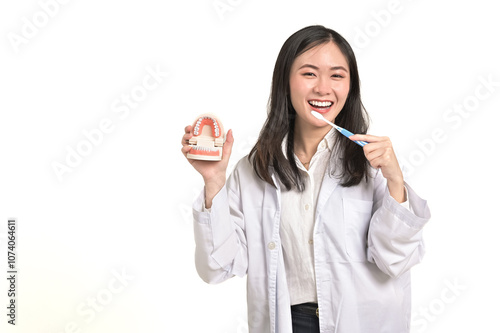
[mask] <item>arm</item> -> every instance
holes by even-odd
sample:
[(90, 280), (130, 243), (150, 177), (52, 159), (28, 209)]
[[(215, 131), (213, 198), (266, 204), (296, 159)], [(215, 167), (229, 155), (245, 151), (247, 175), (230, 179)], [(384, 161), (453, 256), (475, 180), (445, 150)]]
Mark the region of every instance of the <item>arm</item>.
[(375, 204), (374, 211), (370, 224), (367, 243), (368, 247), (368, 260), (376, 264), (380, 270), (392, 277), (397, 277), (407, 271), (416, 264), (420, 262), (425, 252), (424, 244), (422, 236), (422, 230), (424, 226), (430, 218), (430, 211), (425, 200), (419, 197), (407, 183), (404, 183), (408, 191), (407, 195), (411, 206), (411, 211), (404, 207), (391, 196), (385, 180), (378, 174)]
[[(350, 136), (350, 140), (361, 140), (370, 142), (363, 147), (364, 153), (371, 166), (378, 170), (375, 181), (375, 193), (374, 197), (375, 205), (369, 229), (367, 242), (368, 250), (368, 260), (374, 263), (385, 273), (393, 277), (398, 277), (420, 261), (424, 254), (424, 245), (422, 237), (422, 228), (430, 218), (430, 212), (426, 202), (417, 195), (405, 181), (389, 138), (370, 135), (357, 135)], [(410, 209), (405, 208), (401, 203), (409, 200)]]
[[(195, 262), (198, 273), (203, 280), (208, 283), (216, 283), (221, 282), (235, 275), (245, 275), (247, 265), (247, 254), (241, 200), (239, 193), (239, 184), (236, 170), (230, 177), (226, 183), (226, 171), (234, 139), (230, 129), (223, 147), (222, 160), (218, 162), (187, 159), (190, 164), (201, 174), (205, 183), (204, 191), (195, 202), (193, 208), (195, 243), (196, 241)], [(189, 141), (192, 137), (192, 126), (187, 126), (181, 142), (183, 146), (181, 150), (186, 157), (190, 149)]]
[(239, 193), (233, 189), (236, 181), (236, 172), (230, 176), (226, 185), (214, 196), (210, 210), (203, 209), (203, 204), (206, 200), (206, 196), (203, 191), (193, 205), (194, 229), (196, 246), (195, 257), (195, 262), (198, 273), (203, 280), (208, 283), (218, 283), (227, 280), (235, 275), (242, 276), (246, 274), (248, 262), (247, 257), (247, 247), (244, 226), (244, 219), (242, 211), (241, 201)]

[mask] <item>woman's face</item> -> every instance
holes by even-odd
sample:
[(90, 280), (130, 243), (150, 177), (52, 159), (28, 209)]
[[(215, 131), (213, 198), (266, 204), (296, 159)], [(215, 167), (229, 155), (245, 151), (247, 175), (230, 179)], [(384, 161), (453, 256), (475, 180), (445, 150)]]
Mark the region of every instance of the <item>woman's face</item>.
[(329, 126), (324, 122), (316, 118), (311, 114), (311, 110), (319, 112), (327, 119), (333, 122), (342, 109), (348, 96), (350, 84), (349, 66), (346, 59), (336, 44), (329, 42), (317, 46), (311, 49), (297, 57), (292, 65), (290, 75), (290, 91), (292, 104), (297, 114), (296, 122), (300, 122), (300, 125), (319, 127)]

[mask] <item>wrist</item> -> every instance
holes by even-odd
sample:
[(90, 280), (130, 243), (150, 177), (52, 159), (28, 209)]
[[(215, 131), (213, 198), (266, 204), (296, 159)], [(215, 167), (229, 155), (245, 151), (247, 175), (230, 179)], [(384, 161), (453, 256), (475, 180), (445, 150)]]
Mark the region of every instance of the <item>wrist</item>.
[(404, 186), (404, 180), (401, 176), (399, 179), (399, 177), (395, 179), (387, 179), (387, 182), (388, 186), (400, 187)]
[(401, 203), (405, 201), (406, 201), (406, 193), (404, 185), (404, 181), (401, 177), (401, 179), (393, 180), (387, 180), (387, 184), (390, 195), (398, 202)]
[(203, 177), (205, 187), (214, 188), (218, 187), (222, 188), (224, 186), (225, 182), (225, 175), (217, 175), (219, 176), (207, 177), (208, 178)]
[(218, 194), (220, 190), (224, 187), (225, 183), (225, 176), (221, 176), (223, 177), (213, 177), (209, 179), (204, 179), (205, 183), (205, 206), (207, 209), (211, 207), (213, 198)]

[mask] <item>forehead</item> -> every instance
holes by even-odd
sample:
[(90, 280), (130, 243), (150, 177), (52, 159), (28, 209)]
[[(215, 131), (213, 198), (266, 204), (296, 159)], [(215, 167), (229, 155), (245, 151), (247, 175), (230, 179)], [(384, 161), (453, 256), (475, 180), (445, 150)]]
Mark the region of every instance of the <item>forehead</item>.
[(324, 67), (329, 68), (337, 66), (342, 66), (348, 69), (348, 63), (346, 57), (342, 53), (339, 47), (334, 43), (332, 41), (313, 47), (296, 58), (293, 63), (292, 68), (301, 66), (305, 64), (310, 64), (320, 68)]

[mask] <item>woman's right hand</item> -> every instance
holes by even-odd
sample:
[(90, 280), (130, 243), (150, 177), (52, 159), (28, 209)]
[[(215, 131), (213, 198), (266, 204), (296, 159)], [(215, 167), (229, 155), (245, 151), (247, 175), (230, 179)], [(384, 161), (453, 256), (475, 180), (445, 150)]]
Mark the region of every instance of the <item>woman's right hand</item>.
[(225, 184), (226, 178), (226, 172), (234, 140), (231, 130), (228, 131), (225, 142), (223, 145), (222, 157), (222, 161), (209, 161), (189, 159), (187, 157), (187, 153), (191, 150), (191, 146), (189, 145), (189, 141), (192, 137), (192, 126), (190, 125), (185, 127), (185, 133), (182, 138), (182, 147), (181, 151), (191, 165), (200, 173), (204, 180), (205, 184), (205, 195), (206, 199), (205, 203), (206, 209), (211, 207), (212, 200), (215, 196)]

